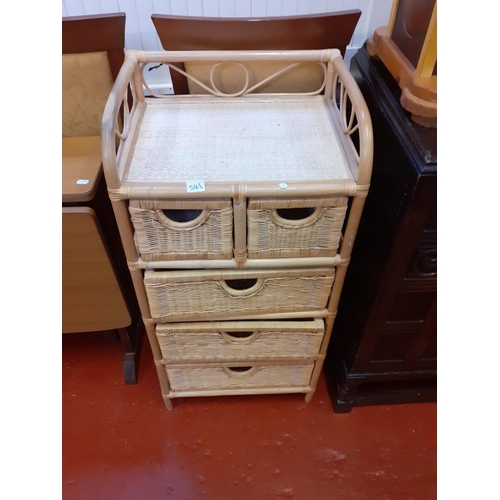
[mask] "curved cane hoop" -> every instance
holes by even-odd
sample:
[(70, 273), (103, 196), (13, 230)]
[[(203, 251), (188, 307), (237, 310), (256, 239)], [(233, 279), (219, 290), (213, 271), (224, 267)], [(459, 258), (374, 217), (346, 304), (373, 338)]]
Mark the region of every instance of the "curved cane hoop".
[(132, 106), (130, 110), (127, 96), (128, 92), (126, 92), (122, 100), (124, 106), (123, 119), (124, 117), (123, 130), (120, 132), (115, 124), (115, 133), (118, 138), (123, 141), (127, 138), (130, 131), (130, 127), (137, 107), (136, 100), (136, 91), (134, 83), (130, 81), (129, 85), (130, 89), (130, 93), (132, 96)]
[(130, 128), (130, 119), (129, 113), (130, 113), (127, 100), (127, 96), (125, 93), (125, 97), (121, 100), (124, 106), (123, 120), (124, 120), (122, 133), (115, 126), (115, 133), (118, 138), (123, 141), (127, 138)]
[[(248, 88), (249, 80), (248, 68), (240, 62), (234, 61), (234, 63), (244, 68), (245, 72), (245, 84), (242, 90), (233, 94), (228, 94), (221, 91), (217, 88), (213, 80), (214, 69), (222, 63), (219, 62), (215, 63), (210, 72), (210, 82), (213, 88), (209, 87), (196, 78), (172, 64), (167, 62), (161, 63), (170, 69), (178, 72), (204, 89), (211, 94), (217, 97), (239, 97), (250, 93), (289, 70), (303, 63), (299, 62), (293, 63), (267, 77), (263, 80)], [(323, 70), (323, 77), (322, 84), (319, 89), (311, 92), (294, 93), (293, 95), (304, 96), (311, 96), (320, 94), (324, 89), (326, 85), (327, 67), (325, 63), (319, 61), (314, 63), (321, 66)], [(161, 98), (165, 98), (169, 96), (154, 93), (148, 85), (144, 77), (144, 70), (148, 63), (141, 64), (141, 75), (144, 86), (146, 90), (152, 97)]]
[(245, 73), (245, 83), (243, 89), (233, 94), (228, 94), (223, 92), (218, 89), (213, 78), (214, 73), (216, 68), (222, 63), (218, 62), (212, 66), (210, 73), (210, 82), (215, 92), (214, 96), (215, 95), (227, 97), (238, 97), (246, 93), (249, 83), (249, 75), (248, 68), (240, 62), (233, 62), (233, 64), (242, 67)]

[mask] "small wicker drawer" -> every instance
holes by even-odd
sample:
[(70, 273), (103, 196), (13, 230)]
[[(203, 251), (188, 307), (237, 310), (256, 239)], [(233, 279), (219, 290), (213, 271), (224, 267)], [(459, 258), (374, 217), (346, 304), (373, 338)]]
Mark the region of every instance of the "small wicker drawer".
[(183, 366), (169, 365), (166, 369), (172, 391), (197, 391), (202, 390), (209, 391), (276, 388), (293, 387), (308, 388), (314, 364), (312, 362), (307, 364), (279, 365), (264, 365), (248, 363), (215, 366), (205, 365), (187, 365)]
[(132, 222), (134, 226), (136, 243), (142, 259), (146, 261), (200, 259), (231, 259), (233, 255), (233, 213), (231, 199), (198, 200), (139, 200), (135, 199), (130, 201), (129, 208)]
[(169, 363), (222, 361), (284, 359), (304, 359), (313, 358), (318, 355), (324, 332), (324, 322), (320, 318), (300, 321), (247, 321), (162, 324), (157, 325), (156, 332), (159, 343), (164, 359)]
[(332, 197), (326, 198), (250, 199), (248, 203), (247, 217), (248, 237), (248, 258), (258, 259), (269, 258), (318, 257), (335, 256), (338, 248), (347, 208), (347, 197)]
[(312, 268), (294, 269), (286, 268), (275, 270), (232, 270), (160, 271), (146, 270), (144, 280), (152, 317), (156, 322), (162, 322), (204, 319), (213, 320), (221, 318), (249, 317), (256, 314), (319, 311), (326, 307), (335, 274), (335, 268)]

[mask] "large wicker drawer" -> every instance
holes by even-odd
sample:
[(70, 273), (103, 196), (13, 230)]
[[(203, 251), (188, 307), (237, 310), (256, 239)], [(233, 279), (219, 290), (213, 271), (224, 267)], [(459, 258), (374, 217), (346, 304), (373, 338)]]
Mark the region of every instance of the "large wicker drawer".
[(284, 365), (272, 365), (246, 364), (226, 366), (199, 366), (195, 365), (189, 366), (181, 366), (169, 365), (166, 369), (172, 391), (197, 391), (202, 390), (211, 391), (226, 390), (257, 389), (293, 387), (308, 388), (314, 364), (314, 362), (306, 364)]
[(319, 311), (326, 307), (335, 274), (335, 268), (314, 268), (294, 269), (287, 268), (276, 270), (232, 270), (160, 271), (146, 270), (144, 280), (145, 287), (153, 319), (158, 322), (204, 319), (212, 320), (222, 317), (226, 318), (257, 315), (256, 314)]
[(198, 259), (231, 259), (233, 255), (233, 214), (232, 203), (230, 199), (221, 199), (205, 200), (131, 200), (129, 206), (132, 222), (134, 226), (136, 243), (142, 259), (147, 261)]
[(347, 197), (332, 197), (330, 198), (308, 198), (250, 199), (248, 203), (247, 217), (248, 237), (248, 258), (275, 258), (336, 256), (347, 208)]
[(311, 319), (298, 321), (256, 321), (210, 322), (161, 324), (157, 325), (156, 332), (161, 351), (165, 360), (169, 363), (249, 360), (286, 359), (302, 359), (313, 358), (318, 355), (324, 333), (324, 322), (320, 319)]

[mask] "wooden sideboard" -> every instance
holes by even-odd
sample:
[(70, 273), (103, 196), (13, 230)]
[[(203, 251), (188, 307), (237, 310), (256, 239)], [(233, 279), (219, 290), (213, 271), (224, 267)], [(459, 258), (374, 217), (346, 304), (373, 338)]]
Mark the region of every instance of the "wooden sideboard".
[(372, 58), (363, 47), (353, 58), (350, 69), (367, 103), (373, 124), (374, 142), (374, 160), (371, 186), (359, 228), (339, 307), (325, 366), (325, 373), (335, 412), (349, 412), (353, 406), (407, 402), (432, 401), (436, 400), (437, 358), (436, 348), (437, 286), (437, 156), (436, 129), (421, 127), (410, 120), (410, 114), (400, 106), (401, 89), (380, 61)]

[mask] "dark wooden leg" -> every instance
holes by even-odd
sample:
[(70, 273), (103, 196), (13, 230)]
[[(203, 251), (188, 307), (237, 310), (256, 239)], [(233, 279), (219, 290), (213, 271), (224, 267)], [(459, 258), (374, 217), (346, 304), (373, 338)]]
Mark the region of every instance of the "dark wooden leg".
[(352, 409), (354, 405), (355, 401), (355, 397), (360, 384), (358, 381), (350, 381), (348, 380), (343, 383), (336, 384), (336, 398), (333, 399), (333, 405), (335, 413), (349, 413)]
[(337, 372), (337, 378), (333, 377), (330, 370), (325, 370), (328, 391), (332, 402), (334, 413), (349, 413), (356, 404), (356, 395), (358, 390), (361, 385), (362, 381), (358, 379), (349, 379), (347, 376), (343, 377), (339, 377)]
[(124, 374), (125, 384), (130, 385), (136, 384), (137, 380), (138, 362), (140, 358), (140, 350), (142, 343), (143, 333), (142, 322), (140, 319), (133, 322), (129, 327), (117, 329), (117, 332), (123, 345), (125, 351), (124, 358)]
[(340, 349), (334, 349), (336, 339), (333, 339), (332, 345), (332, 349), (329, 353), (325, 361), (324, 370), (328, 391), (333, 407), (334, 413), (349, 413), (355, 405), (355, 400), (357, 392), (363, 381), (358, 378), (349, 378), (345, 365), (339, 354)]

